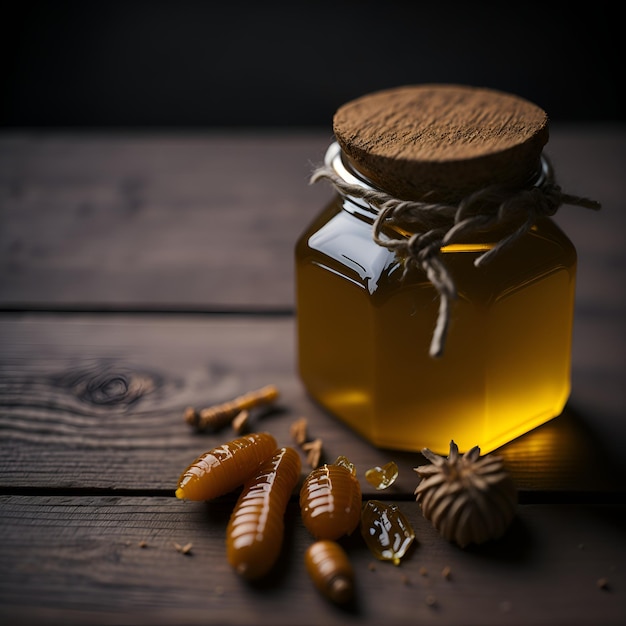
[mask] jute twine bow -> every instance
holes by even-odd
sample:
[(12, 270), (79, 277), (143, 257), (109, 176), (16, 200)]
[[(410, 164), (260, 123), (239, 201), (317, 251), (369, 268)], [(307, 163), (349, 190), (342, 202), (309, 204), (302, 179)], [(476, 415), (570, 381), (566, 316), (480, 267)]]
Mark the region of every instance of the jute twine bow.
[[(530, 229), (539, 217), (554, 215), (562, 204), (575, 205), (594, 210), (600, 210), (600, 204), (593, 200), (564, 193), (554, 181), (553, 173), (550, 166), (542, 184), (520, 189), (495, 186), (482, 189), (464, 198), (458, 205), (401, 200), (379, 190), (347, 182), (330, 167), (325, 165), (315, 169), (309, 182), (313, 183), (328, 178), (341, 194), (364, 200), (378, 212), (373, 225), (373, 238), (376, 243), (396, 253), (404, 263), (403, 279), (411, 268), (421, 268), (438, 292), (440, 299), (438, 315), (431, 342), (429, 353), (435, 359), (443, 354), (450, 321), (451, 306), (457, 295), (455, 284), (441, 257), (441, 248), (468, 238), (480, 231), (498, 225), (511, 225), (511, 231), (493, 246), (473, 261), (476, 267), (483, 266)], [(399, 233), (395, 236), (389, 234), (397, 231), (385, 227), (397, 227), (412, 234), (407, 238)]]

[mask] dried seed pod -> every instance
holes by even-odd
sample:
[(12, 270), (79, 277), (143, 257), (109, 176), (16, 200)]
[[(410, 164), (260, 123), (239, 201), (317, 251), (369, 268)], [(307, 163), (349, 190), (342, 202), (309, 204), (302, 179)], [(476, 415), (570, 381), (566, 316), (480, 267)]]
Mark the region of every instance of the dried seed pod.
[(292, 448), (284, 447), (275, 451), (272, 457), (261, 464), (254, 475), (246, 481), (231, 515), (227, 529), (227, 557), (230, 564), (238, 574), (247, 579), (257, 579), (269, 572), (278, 558), (282, 546), (284, 530), (284, 515), (290, 497), (300, 477), (301, 465), (300, 455)]
[(244, 483), (263, 461), (270, 457), (277, 448), (276, 439), (269, 433), (252, 433), (245, 436), (240, 437), (208, 451), (196, 459), (180, 476), (176, 493), (177, 498), (192, 500), (209, 500), (227, 493)]
[(463, 547), (471, 543), (479, 544), (500, 537), (507, 528), (515, 515), (517, 502), (517, 489), (505, 469), (501, 457), (488, 455), (480, 458), (480, 449), (477, 445), (460, 457), (456, 443), (451, 440), (448, 458), (436, 455), (427, 448), (421, 452), (432, 464), (414, 468), (422, 480), (414, 492), (424, 515), (445, 538)]
[(339, 457), (334, 464), (325, 464), (313, 470), (306, 478), (300, 491), (300, 504), (302, 517), (304, 525), (316, 539), (326, 539), (335, 540), (346, 534), (351, 534), (359, 524), (361, 504), (361, 491), (354, 466), (344, 457)]
[(354, 572), (348, 556), (342, 547), (334, 541), (328, 540), (320, 540), (310, 545), (305, 554), (305, 563), (307, 571), (316, 588), (326, 597), (337, 604), (344, 604), (352, 599), (354, 591)]

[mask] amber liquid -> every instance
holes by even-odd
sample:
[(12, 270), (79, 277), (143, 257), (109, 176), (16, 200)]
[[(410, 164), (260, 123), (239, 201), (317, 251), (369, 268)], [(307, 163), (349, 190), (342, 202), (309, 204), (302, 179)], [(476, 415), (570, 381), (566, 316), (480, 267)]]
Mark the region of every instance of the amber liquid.
[(569, 394), (576, 255), (573, 245), (551, 220), (541, 220), (531, 231), (481, 269), (474, 267), (474, 260), (494, 243), (493, 233), (484, 233), (480, 239), (441, 251), (458, 289), (443, 357), (434, 360), (428, 353), (438, 309), (438, 294), (419, 269), (401, 281), (401, 269), (395, 255), (372, 241), (372, 223), (341, 208), (350, 201), (336, 198), (301, 237), (296, 248), (298, 359), (300, 376), (309, 393), (320, 404), (378, 447), (419, 451), (425, 447), (446, 455), (452, 438), (463, 452), (477, 444), (485, 454), (562, 413)]

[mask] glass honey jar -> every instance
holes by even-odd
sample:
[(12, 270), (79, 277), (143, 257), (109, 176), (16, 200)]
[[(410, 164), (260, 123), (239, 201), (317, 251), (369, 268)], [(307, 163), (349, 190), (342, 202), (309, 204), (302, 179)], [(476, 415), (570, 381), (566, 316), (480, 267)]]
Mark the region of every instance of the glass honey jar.
[(299, 238), (295, 250), (298, 368), (303, 385), (315, 401), (377, 447), (414, 451), (428, 449), (445, 455), (453, 439), (462, 452), (478, 445), (485, 454), (562, 413), (570, 393), (570, 369), (577, 255), (574, 246), (550, 217), (565, 203), (597, 208), (593, 202), (564, 194), (555, 183), (552, 170), (543, 150), (548, 140), (548, 119), (543, 109), (517, 96), (492, 90), (456, 85), (415, 85), (368, 94), (339, 108), (332, 121), (335, 138), (313, 180), (327, 179), (335, 186), (335, 195)]

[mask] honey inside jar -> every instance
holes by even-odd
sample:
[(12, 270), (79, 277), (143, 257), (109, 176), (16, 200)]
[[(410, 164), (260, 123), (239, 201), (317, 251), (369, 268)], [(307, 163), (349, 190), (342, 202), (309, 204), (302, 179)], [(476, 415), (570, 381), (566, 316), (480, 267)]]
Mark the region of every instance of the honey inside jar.
[[(424, 276), (412, 276), (400, 283), (398, 276), (400, 269), (394, 254), (376, 245), (371, 239), (371, 226), (345, 213), (340, 198), (332, 202), (322, 217), (323, 226), (314, 225), (300, 238), (297, 248), (299, 369), (309, 393), (323, 406), (379, 447), (420, 451), (424, 446), (443, 454), (453, 436), (462, 450), (479, 440), (485, 453), (562, 413), (570, 391), (570, 351), (576, 258), (574, 247), (552, 221), (542, 221), (495, 262), (477, 271), (472, 264), (482, 244), (443, 252), (459, 290), (444, 356), (436, 361), (429, 356), (428, 348), (437, 311), (437, 292)], [(520, 260), (521, 255), (533, 255), (532, 267)]]
[[(463, 451), (478, 443), (485, 454), (562, 413), (570, 392), (570, 368), (576, 264), (576, 252), (571, 242), (549, 217), (539, 217), (527, 232), (498, 252), (497, 258), (479, 268), (473, 265), (477, 257), (493, 247), (502, 233), (490, 228), (439, 250), (458, 293), (451, 310), (444, 354), (436, 359), (428, 354), (440, 302), (437, 291), (422, 269), (412, 268), (403, 276), (402, 258), (373, 240), (372, 229), (375, 213), (366, 201), (338, 193), (299, 238), (296, 247), (298, 362), (300, 376), (309, 394), (330, 412), (378, 447), (419, 451), (425, 447), (444, 454), (452, 438)], [(330, 146), (326, 161), (344, 175), (345, 157), (338, 145)]]

